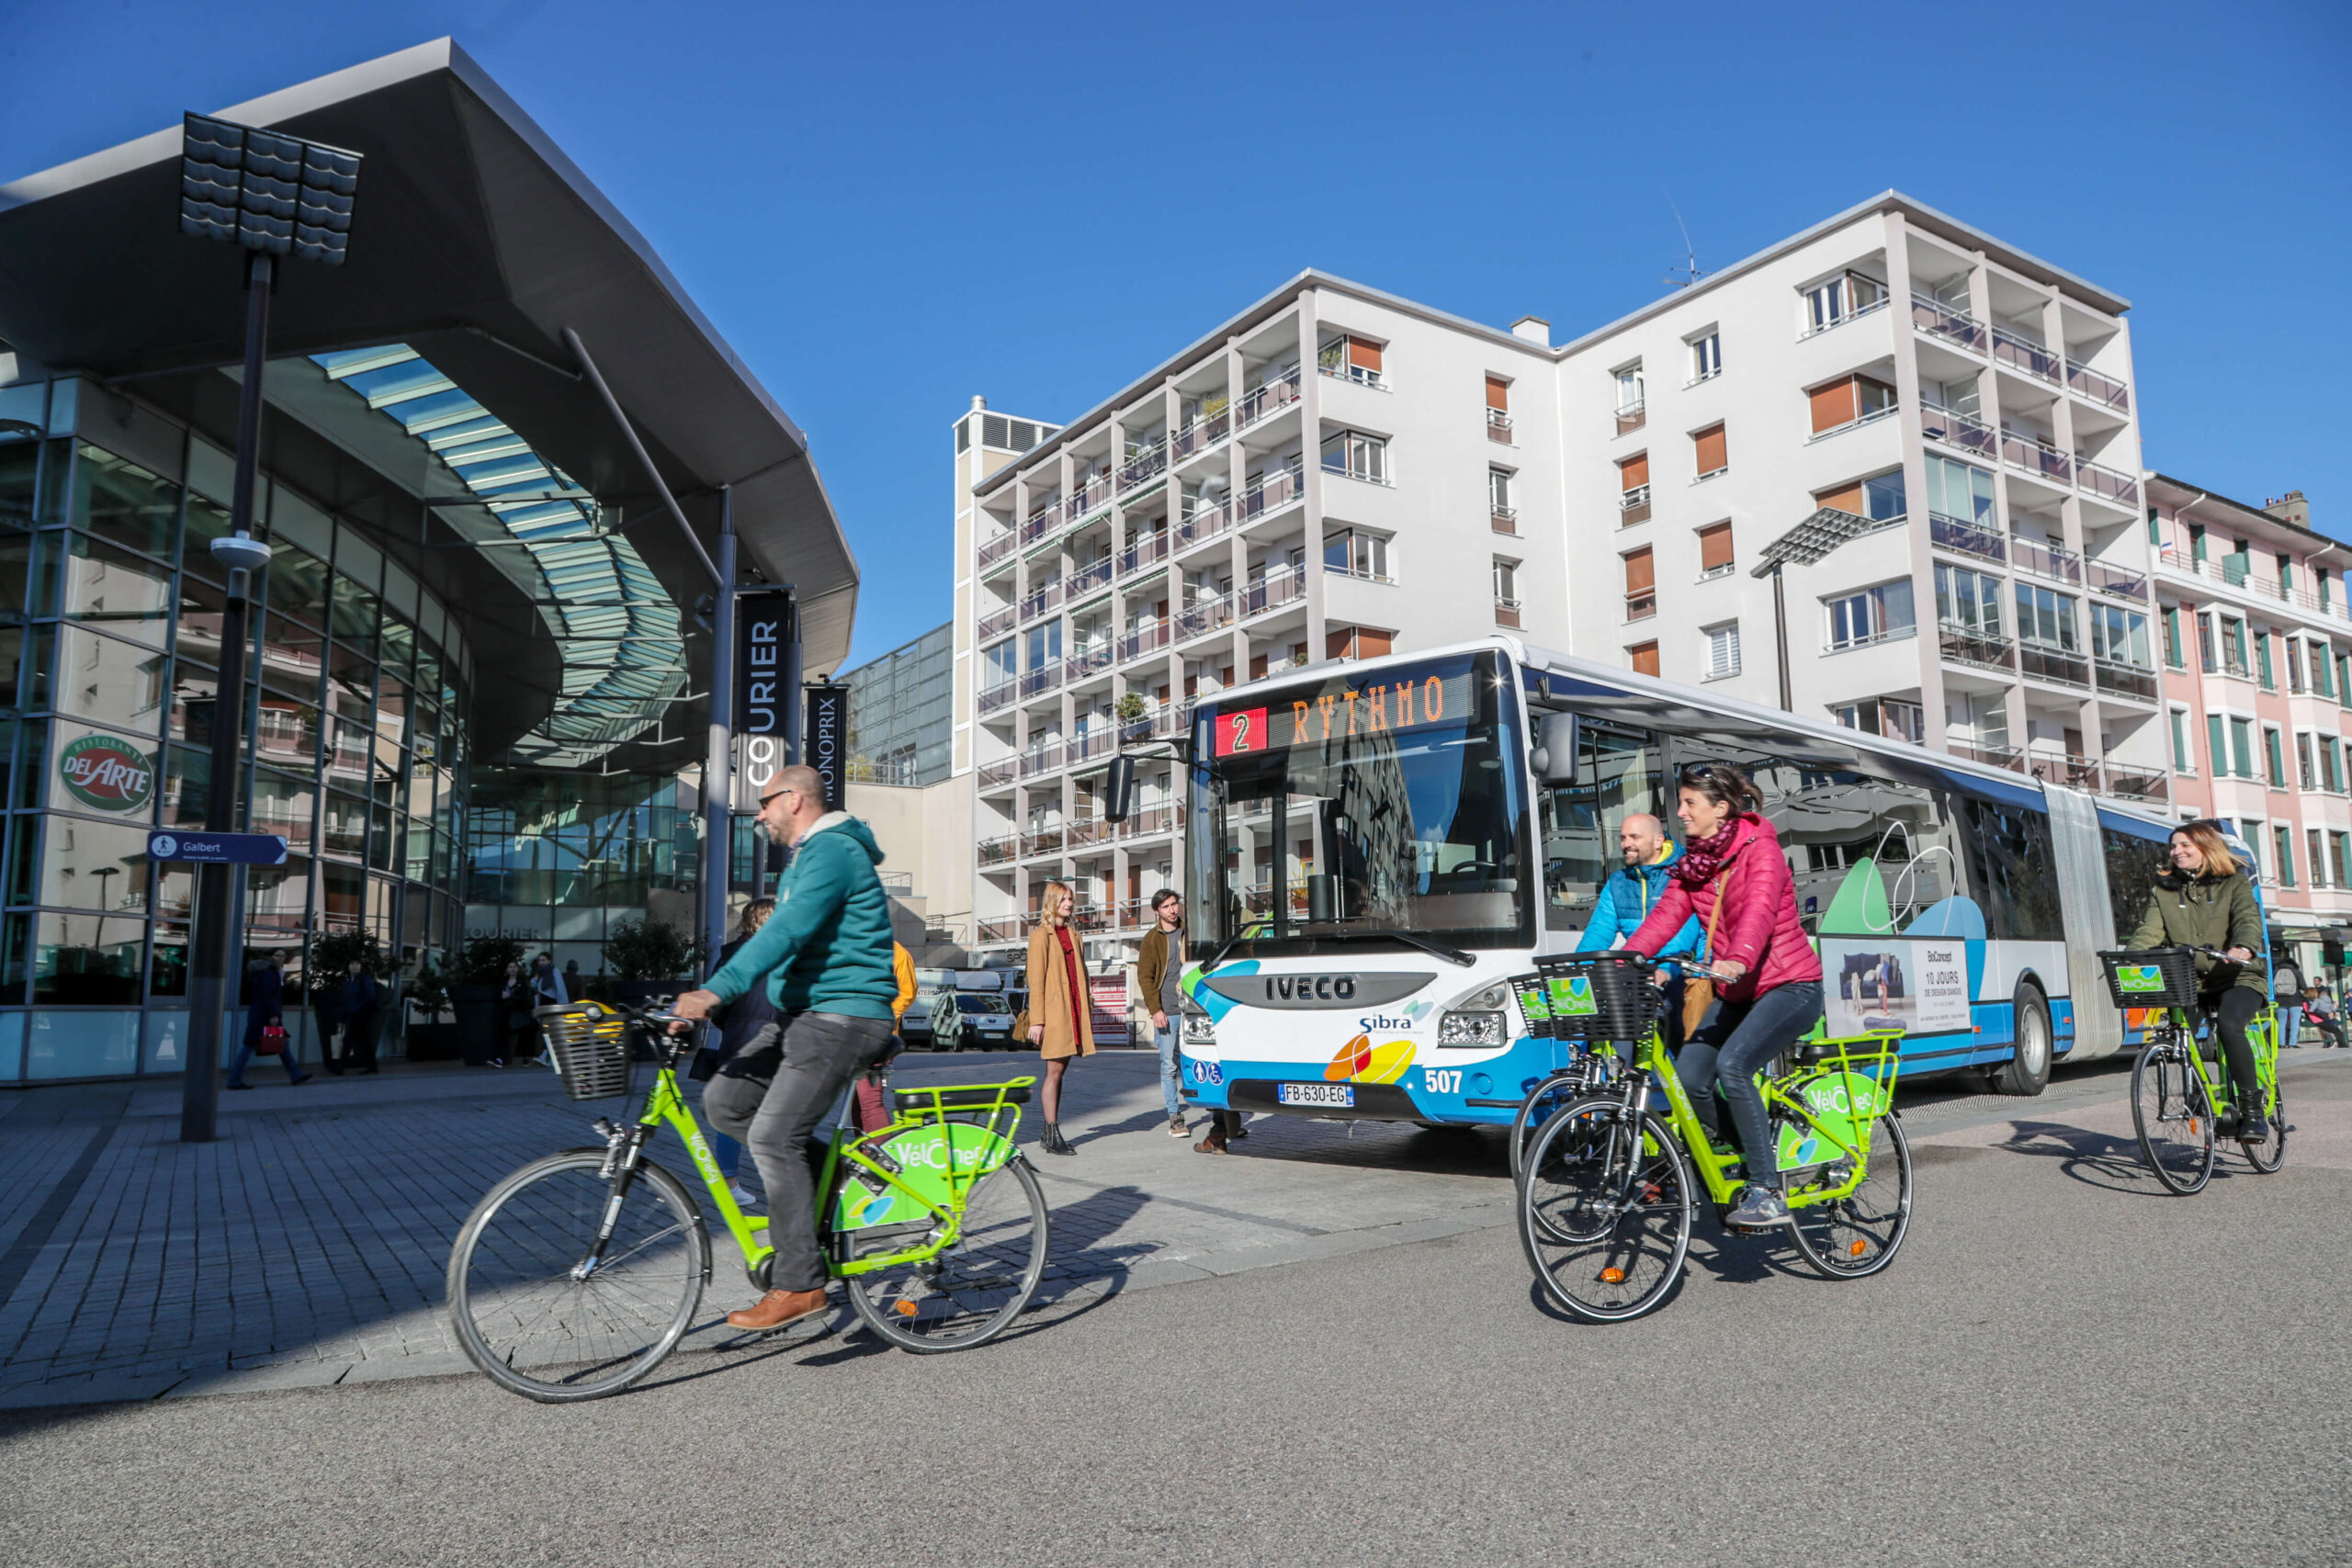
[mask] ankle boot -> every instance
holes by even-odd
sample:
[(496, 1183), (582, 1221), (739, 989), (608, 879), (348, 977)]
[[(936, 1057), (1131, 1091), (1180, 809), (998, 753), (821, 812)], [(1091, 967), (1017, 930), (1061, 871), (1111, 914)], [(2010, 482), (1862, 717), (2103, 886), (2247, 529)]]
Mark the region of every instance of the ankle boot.
[(1074, 1148), (1062, 1134), (1057, 1122), (1048, 1122), (1043, 1124), (1042, 1148), (1048, 1154), (1074, 1156), (1076, 1152)]

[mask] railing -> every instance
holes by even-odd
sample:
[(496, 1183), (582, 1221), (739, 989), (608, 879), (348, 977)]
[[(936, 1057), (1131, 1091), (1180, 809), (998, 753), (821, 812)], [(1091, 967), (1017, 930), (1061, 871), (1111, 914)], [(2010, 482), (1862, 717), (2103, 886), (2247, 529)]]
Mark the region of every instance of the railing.
[(1056, 531), (1066, 521), (1060, 502), (1049, 503), (1033, 513), (1021, 526), (1018, 536), (1019, 543), (1024, 547)]
[(1066, 656), (1064, 665), (1066, 680), (1074, 682), (1093, 672), (1106, 669), (1114, 661), (1114, 639), (1105, 637)]
[(1008, 863), (1018, 858), (1021, 834), (1013, 833), (981, 840), (975, 846), (977, 862), (981, 867)]
[(1124, 837), (1142, 837), (1170, 831), (1176, 821), (1176, 808), (1169, 804), (1144, 807), (1133, 813), (1122, 829)]
[(1634, 621), (1653, 617), (1657, 611), (1657, 592), (1653, 589), (1628, 591), (1625, 596), (1626, 608), (1625, 620)]
[(1931, 544), (1949, 550), (1996, 562), (2007, 561), (2007, 543), (1996, 531), (1931, 511), (1928, 519)]
[(1832, 331), (1847, 323), (1887, 308), (1891, 302), (1891, 296), (1883, 290), (1879, 298), (1868, 303), (1848, 310), (1835, 319), (1818, 326), (1808, 325), (1800, 334), (1799, 342)]
[(2222, 651), (2221, 663), (2221, 672), (2227, 676), (2239, 679), (2252, 679), (2252, 673), (2245, 657), (2236, 649), (2224, 646)]
[[(1862, 412), (1842, 423), (1813, 432), (1808, 438), (1808, 444), (1871, 424), (1894, 415), (1899, 410), (1899, 403), (1891, 400), (1879, 408)], [(1700, 475), (1702, 479), (1711, 476)]]
[(1022, 835), (1020, 852), (1023, 858), (1059, 852), (1063, 844), (1064, 829), (1058, 823), (1036, 828)]
[(2025, 771), (2022, 752), (2014, 748), (1960, 741), (1947, 741), (1947, 747), (1951, 754), (1988, 765), (2021, 772)]
[(1623, 490), (1621, 495), (1621, 526), (1628, 526), (1648, 520), (1651, 514), (1651, 490), (1647, 482)]
[(1008, 681), (991, 687), (984, 688), (978, 693), (977, 700), (978, 712), (984, 715), (1004, 706), (1015, 699), (1018, 690), (1018, 681)]
[(2138, 481), (2130, 476), (2086, 460), (2076, 459), (2075, 466), (2077, 482), (2085, 490), (2128, 506), (2138, 506), (2140, 494)]
[(1383, 370), (1356, 365), (1345, 357), (1346, 344), (1326, 345), (1317, 355), (1317, 367), (1320, 375), (1350, 381), (1374, 389), (1389, 390)]
[(1020, 617), (1019, 604), (1012, 604), (979, 618), (976, 625), (976, 640), (985, 642), (1012, 628)]
[(2159, 695), (2158, 677), (2154, 671), (2099, 659), (2095, 660), (2096, 685), (2102, 694), (2130, 696), (2152, 702)]
[(1211, 503), (1204, 502), (1182, 517), (1172, 530), (1174, 551), (1181, 552), (1202, 541), (1220, 536), (1232, 527), (1236, 511), (1235, 502), (1230, 498)]
[(1304, 495), (1304, 469), (1286, 467), (1264, 477), (1259, 483), (1243, 491), (1238, 500), (1239, 515), (1245, 524), (1255, 522), (1258, 518), (1287, 506)]
[(1170, 546), (1169, 531), (1161, 529), (1137, 536), (1116, 558), (1115, 575), (1122, 579), (1163, 560), (1169, 556)]
[(1168, 447), (1164, 437), (1158, 437), (1132, 451), (1118, 471), (1118, 491), (1123, 494), (1165, 471), (1168, 465)]
[(1168, 646), (1170, 640), (1170, 626), (1168, 617), (1160, 617), (1132, 629), (1120, 637), (1118, 659), (1120, 662), (1125, 663)]
[(1495, 603), (1495, 616), (1496, 624), (1502, 626), (1515, 628), (1521, 626), (1521, 602), (1515, 599), (1498, 599)]
[(1082, 932), (1101, 932), (1113, 929), (1111, 910), (1100, 906), (1085, 906), (1074, 909), (1070, 919), (1072, 928)]
[(1024, 917), (995, 917), (978, 920), (976, 927), (978, 943), (1016, 942), (1025, 939), (1025, 929), (1030, 922)]
[(1512, 506), (1490, 506), (1492, 532), (1516, 536), (1518, 530), (1516, 525), (1517, 509)]
[(1034, 777), (1058, 770), (1065, 765), (1064, 746), (1058, 741), (1029, 748), (1019, 757), (1019, 772), (1023, 778)]
[(1622, 435), (1642, 428), (1646, 424), (1645, 400), (1616, 411), (1615, 417), (1616, 425), (1615, 434)]
[(1303, 599), (1306, 591), (1304, 572), (1285, 566), (1248, 582), (1242, 592), (1239, 614), (1244, 619)]
[(1984, 635), (1972, 628), (1948, 624), (1939, 624), (1940, 652), (1944, 659), (1965, 664), (2007, 671), (2014, 669), (2011, 642), (2006, 637)]
[(1065, 598), (1073, 603), (1088, 592), (1111, 581), (1114, 574), (1114, 558), (1107, 554), (1093, 562), (1073, 570), (1066, 580)]
[(1996, 437), (1991, 428), (1973, 417), (1929, 400), (1922, 399), (1923, 435), (1989, 458), (1996, 455), (1997, 448)]
[(1985, 350), (1990, 340), (1989, 331), (1984, 323), (1962, 312), (1955, 310), (1928, 297), (1915, 294), (1912, 302), (1913, 320), (1916, 327), (1980, 353)]
[(2138, 800), (2162, 802), (2168, 799), (2168, 783), (2164, 773), (2120, 764), (2102, 764), (2104, 793), (2111, 795)]
[(2000, 456), (2011, 466), (2064, 486), (2073, 483), (2074, 462), (2066, 454), (2044, 444), (2038, 438), (2005, 430), (2000, 436)]
[(978, 784), (982, 789), (999, 787), (1014, 781), (1020, 776), (1020, 758), (1014, 757), (984, 765), (978, 770)]
[(2065, 367), (2065, 382), (2071, 389), (2102, 406), (2120, 412), (2128, 411), (2130, 404), (2129, 389), (2123, 384), (2068, 359)]
[(1110, 842), (1114, 836), (1115, 827), (1105, 818), (1096, 817), (1076, 818), (1069, 824), (1066, 833), (1067, 847), (1073, 851), (1088, 845)]
[(2064, 367), (2064, 356), (1996, 326), (1992, 332), (1992, 356), (1996, 362), (2008, 364), (2032, 376), (2056, 385), (2063, 383)]
[(1278, 412), (1298, 400), (1301, 379), (1300, 367), (1293, 365), (1278, 376), (1246, 392), (1237, 406), (1234, 428), (1237, 433), (1250, 428)]
[(2018, 569), (2047, 578), (2076, 584), (2083, 582), (2082, 558), (2076, 553), (2061, 547), (2036, 543), (2021, 537), (2012, 536), (2009, 543)]
[(2021, 671), (2024, 675), (2057, 683), (2087, 688), (2090, 684), (2089, 660), (2079, 654), (2020, 639), (2018, 649)]
[(1133, 930), (1156, 924), (1157, 917), (1152, 913), (1144, 900), (1125, 900), (1114, 905), (1116, 927), (1122, 930)]
[(1069, 520), (1075, 521), (1107, 503), (1112, 498), (1112, 477), (1107, 473), (1094, 475), (1086, 480), (1062, 502), (1063, 513)]
[(1020, 680), (1020, 695), (1025, 698), (1057, 689), (1062, 684), (1062, 672), (1057, 664), (1027, 672)]
[(1169, 438), (1169, 456), (1171, 462), (1182, 461), (1209, 449), (1227, 438), (1231, 432), (1232, 415), (1229, 406), (1196, 419)]
[(1021, 542), (1017, 531), (1008, 529), (985, 541), (977, 551), (977, 568), (984, 570), (990, 566), (1010, 557)]
[(1197, 601), (1175, 616), (1174, 639), (1181, 642), (1230, 626), (1234, 620), (1236, 606), (1233, 594), (1223, 594)]
[(1512, 417), (1505, 411), (1489, 407), (1487, 411), (1487, 430), (1489, 439), (1506, 445), (1512, 445), (1512, 434), (1514, 427)]
[(2145, 575), (2123, 570), (2108, 566), (2094, 558), (2085, 561), (2088, 586), (2096, 591), (2144, 603), (2148, 600), (2148, 582)]
[(1033, 619), (1058, 607), (1062, 601), (1062, 582), (1058, 578), (1035, 589), (1021, 602), (1019, 618), (1023, 621)]
[(2309, 590), (2281, 586), (2277, 579), (2262, 577), (2243, 567), (2231, 564), (2246, 558), (2233, 554), (2224, 557), (2222, 562), (2197, 559), (2169, 546), (2159, 552), (2163, 564), (2202, 577), (2211, 579), (2242, 592), (2294, 604), (2334, 619), (2352, 619), (2352, 607), (2337, 598), (2324, 601)]

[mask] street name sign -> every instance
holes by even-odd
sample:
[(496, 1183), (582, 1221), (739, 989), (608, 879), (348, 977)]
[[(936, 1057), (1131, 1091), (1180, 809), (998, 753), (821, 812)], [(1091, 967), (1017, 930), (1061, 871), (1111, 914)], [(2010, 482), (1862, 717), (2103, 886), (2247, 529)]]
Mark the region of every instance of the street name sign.
[(150, 832), (147, 853), (152, 861), (266, 865), (285, 863), (288, 840), (283, 835), (250, 833), (194, 833), (164, 830)]

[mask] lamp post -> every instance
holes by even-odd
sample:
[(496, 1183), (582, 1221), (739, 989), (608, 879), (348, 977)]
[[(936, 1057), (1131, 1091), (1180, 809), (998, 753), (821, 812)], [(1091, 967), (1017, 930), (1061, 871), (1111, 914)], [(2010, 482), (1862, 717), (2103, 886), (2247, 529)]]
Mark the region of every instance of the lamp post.
[(1772, 581), (1780, 705), (1785, 711), (1793, 712), (1792, 679), (1782, 570), (1785, 564), (1814, 565), (1855, 537), (1885, 525), (1880, 521), (1825, 506), (1768, 546), (1758, 564), (1750, 570), (1752, 579), (1770, 575)]
[[(188, 235), (236, 243), (246, 249), (246, 320), (230, 535), (209, 545), (229, 577), (213, 717), (205, 828), (213, 832), (234, 831), (252, 581), (270, 558), (270, 547), (253, 536), (253, 511), (270, 303), (277, 257), (284, 254), (338, 266), (345, 259), (360, 154), (190, 113), (185, 122), (179, 227)], [(226, 863), (199, 864), (190, 972), (191, 1015), (183, 1089), (181, 1139), (202, 1143), (215, 1136), (224, 1014), (232, 998), (228, 981), (243, 920), (236, 870)]]

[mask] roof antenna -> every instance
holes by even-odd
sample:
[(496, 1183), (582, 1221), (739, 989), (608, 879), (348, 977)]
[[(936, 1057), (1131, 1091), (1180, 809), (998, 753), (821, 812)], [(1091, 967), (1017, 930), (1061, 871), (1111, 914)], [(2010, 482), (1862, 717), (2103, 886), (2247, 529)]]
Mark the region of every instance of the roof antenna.
[(1685, 243), (1686, 254), (1686, 265), (1681, 268), (1669, 267), (1668, 275), (1662, 281), (1668, 285), (1679, 288), (1690, 287), (1705, 275), (1698, 264), (1687, 228), (1669, 195), (1668, 201)]

